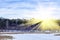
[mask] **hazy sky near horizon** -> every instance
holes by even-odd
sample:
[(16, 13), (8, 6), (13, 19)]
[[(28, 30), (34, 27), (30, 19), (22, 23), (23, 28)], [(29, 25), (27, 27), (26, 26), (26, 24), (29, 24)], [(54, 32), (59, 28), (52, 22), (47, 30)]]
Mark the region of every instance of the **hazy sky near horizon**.
[(60, 0), (0, 0), (0, 17), (8, 18), (12, 19), (10, 18), (43, 18), (41, 19), (46, 18), (53, 18), (60, 19)]

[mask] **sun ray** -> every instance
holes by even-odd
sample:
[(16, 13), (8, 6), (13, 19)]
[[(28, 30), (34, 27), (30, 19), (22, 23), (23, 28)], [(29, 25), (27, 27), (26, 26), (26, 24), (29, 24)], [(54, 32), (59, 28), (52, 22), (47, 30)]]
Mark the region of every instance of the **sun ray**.
[(60, 27), (58, 25), (54, 20), (45, 20), (40, 24), (39, 28), (42, 30), (59, 30)]

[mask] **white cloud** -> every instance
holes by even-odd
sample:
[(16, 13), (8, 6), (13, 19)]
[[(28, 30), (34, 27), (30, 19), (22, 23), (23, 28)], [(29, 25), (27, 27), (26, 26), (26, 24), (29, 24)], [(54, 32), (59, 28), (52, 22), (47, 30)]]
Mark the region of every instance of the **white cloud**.
[[(40, 2), (39, 0), (35, 1), (38, 4), (35, 4), (33, 3), (31, 4), (31, 3), (29, 3), (29, 1), (28, 2), (26, 1), (26, 2), (17, 2), (17, 3), (9, 4), (8, 6), (5, 6), (5, 7), (0, 9), (0, 14), (1, 14), (1, 16), (3, 16), (4, 17), (5, 16), (6, 18), (33, 18), (34, 17), (34, 18), (41, 18), (42, 20), (43, 18), (50, 18), (50, 17), (53, 17), (53, 18), (59, 18), (60, 15), (56, 17), (56, 15), (55, 14), (57, 14), (57, 13), (59, 14), (60, 13), (60, 9), (59, 9), (60, 7), (57, 6), (56, 2)], [(45, 0), (45, 1), (48, 1), (48, 0)], [(7, 2), (8, 0), (6, 0)], [(33, 1), (34, 1), (34, 0)], [(31, 2), (31, 1), (30, 1)], [(27, 3), (26, 2), (27, 2)], [(8, 16), (8, 17), (7, 17)]]

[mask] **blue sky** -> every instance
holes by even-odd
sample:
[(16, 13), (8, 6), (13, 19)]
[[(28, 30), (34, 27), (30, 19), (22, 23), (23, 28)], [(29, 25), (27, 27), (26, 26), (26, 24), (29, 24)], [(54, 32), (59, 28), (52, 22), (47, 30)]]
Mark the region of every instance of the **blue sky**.
[(0, 0), (0, 17), (8, 18), (12, 19), (10, 18), (42, 18), (40, 19), (47, 18), (54, 18), (59, 19), (60, 17), (60, 0)]

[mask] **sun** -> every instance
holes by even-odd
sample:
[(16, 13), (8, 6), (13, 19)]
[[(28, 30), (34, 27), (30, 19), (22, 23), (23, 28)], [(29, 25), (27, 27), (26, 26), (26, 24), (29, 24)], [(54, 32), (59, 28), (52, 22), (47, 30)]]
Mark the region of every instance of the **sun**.
[[(59, 30), (60, 28), (60, 26), (57, 24), (55, 19), (48, 19), (42, 20), (33, 18), (29, 20), (27, 24), (28, 25), (32, 25), (33, 23), (33, 25), (37, 23), (39, 23), (39, 24), (38, 27), (39, 30), (44, 30), (42, 31), (47, 30)], [(38, 22), (42, 22), (40, 23)]]
[(28, 21), (29, 24), (34, 24), (40, 22), (41, 22), (39, 26), (38, 25), (38, 29), (45, 30), (59, 30), (60, 27), (58, 25), (55, 21), (54, 19), (56, 19), (52, 17), (54, 16), (52, 16), (54, 8), (49, 7), (47, 8), (41, 7), (37, 9), (37, 13), (36, 11), (33, 15), (32, 13), (33, 17), (33, 18)]
[(50, 8), (45, 8), (41, 7), (38, 11), (38, 14), (35, 15), (37, 15), (36, 18), (38, 18), (42, 20), (42, 22), (38, 28), (42, 30), (59, 30), (60, 27), (58, 25), (55, 21), (54, 19), (56, 19), (52, 17), (54, 16), (52, 16), (54, 8), (48, 7)]

